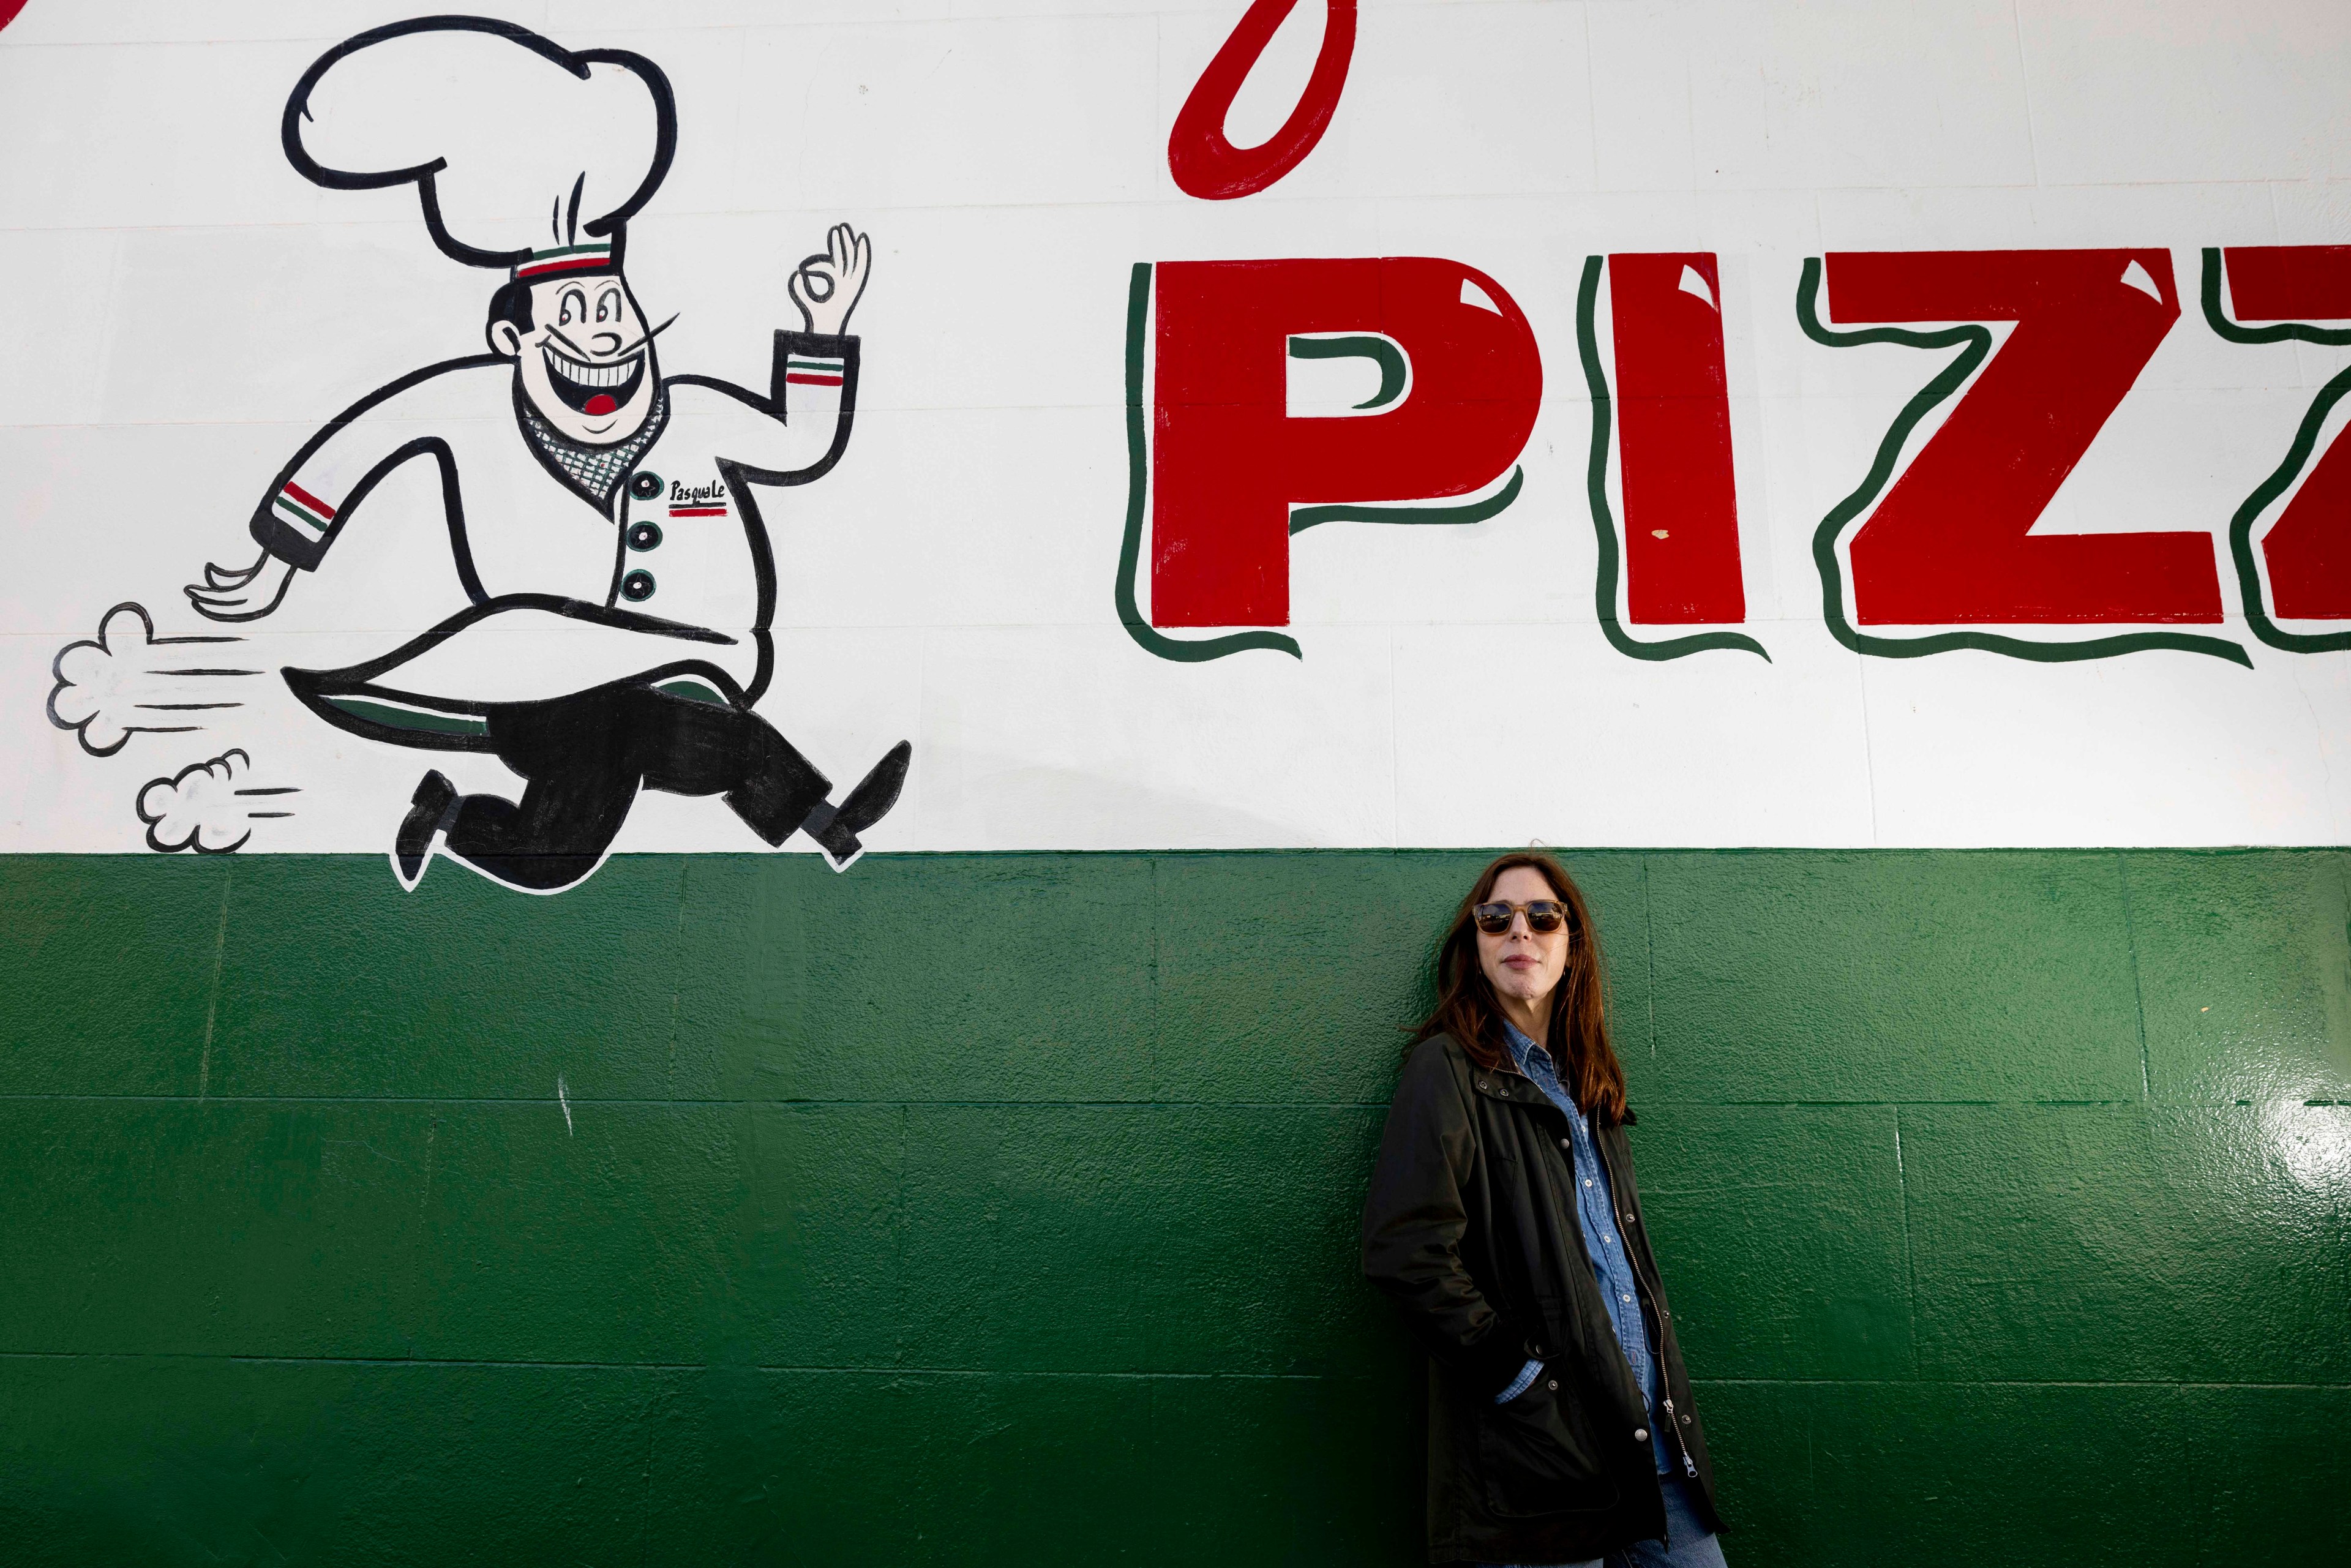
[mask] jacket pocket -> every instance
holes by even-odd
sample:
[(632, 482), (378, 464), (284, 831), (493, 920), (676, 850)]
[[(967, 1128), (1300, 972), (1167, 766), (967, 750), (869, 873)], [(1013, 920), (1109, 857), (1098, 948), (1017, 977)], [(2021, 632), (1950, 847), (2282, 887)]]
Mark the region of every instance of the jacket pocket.
[(1606, 1508), (1615, 1500), (1615, 1487), (1604, 1474), (1588, 1429), (1573, 1405), (1562, 1400), (1548, 1366), (1520, 1396), (1480, 1413), (1479, 1453), (1489, 1505), (1498, 1516), (1531, 1516)]

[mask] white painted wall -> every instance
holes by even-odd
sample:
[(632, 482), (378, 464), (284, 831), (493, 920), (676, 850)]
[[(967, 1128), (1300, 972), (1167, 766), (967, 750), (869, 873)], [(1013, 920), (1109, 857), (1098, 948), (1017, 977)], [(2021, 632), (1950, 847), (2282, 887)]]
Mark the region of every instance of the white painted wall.
[[(485, 7), (576, 47), (619, 46), (652, 56), (679, 88), (681, 141), (673, 175), (631, 232), (631, 277), (654, 318), (677, 310), (664, 366), (763, 382), (769, 329), (795, 325), (785, 273), (844, 218), (874, 235), (858, 432), (839, 471), (767, 502), (782, 579), (770, 719), (844, 783), (902, 735), (916, 746), (906, 801), (867, 838), (877, 850), (1478, 844), (1817, 845), (2340, 843), (2351, 840), (2351, 654), (2278, 653), (2227, 623), (2255, 667), (2168, 652), (2053, 667), (1970, 652), (1899, 662), (1848, 653), (1823, 627), (1810, 537), (1931, 364), (1911, 350), (1826, 350), (1802, 338), (1792, 305), (1803, 256), (1851, 249), (2169, 246), (2187, 311), (2041, 528), (2171, 528), (2219, 536), (2346, 351), (2222, 344), (2194, 310), (2199, 246), (2351, 241), (2351, 9), (2338, 5), (1951, 0), (1935, 4), (1366, 3), (1348, 89), (1323, 143), (1281, 183), (1241, 202), (1199, 203), (1174, 189), (1165, 147), (1175, 112), (1241, 5), (553, 1)], [(178, 592), (207, 561), (248, 558), (245, 521), (287, 455), (347, 401), (418, 364), (475, 350), (492, 277), (437, 255), (405, 190), (335, 193), (308, 184), (278, 153), (277, 115), (303, 68), (347, 33), (427, 8), (382, 4), (32, 1), (0, 44), (0, 851), (145, 851), (142, 787), (236, 747), (260, 780), (299, 787), (298, 814), (259, 824), (248, 851), (380, 851), (429, 757), (360, 742), (313, 719), (277, 685), (195, 735), (145, 735), (98, 759), (45, 717), (54, 657), (122, 600), (148, 605), (162, 634), (211, 632)], [(1547, 383), (1517, 506), (1468, 530), (1320, 527), (1295, 541), (1292, 630), (1305, 652), (1176, 665), (1138, 650), (1111, 604), (1127, 488), (1122, 380), (1128, 265), (1144, 259), (1409, 254), (1458, 257), (1501, 280), (1536, 324)], [(1772, 653), (1639, 664), (1613, 653), (1597, 629), (1573, 289), (1588, 253), (1689, 248), (1721, 255), (1751, 632)], [(412, 472), (238, 653), (269, 666), (343, 664), (392, 646), (453, 609), (454, 580)], [(620, 850), (748, 850), (757, 841), (714, 800), (644, 797)], [(1311, 58), (1315, 29), (1302, 9), (1233, 116), (1239, 141), (1277, 123)], [(467, 789), (512, 789), (495, 760), (441, 761)]]

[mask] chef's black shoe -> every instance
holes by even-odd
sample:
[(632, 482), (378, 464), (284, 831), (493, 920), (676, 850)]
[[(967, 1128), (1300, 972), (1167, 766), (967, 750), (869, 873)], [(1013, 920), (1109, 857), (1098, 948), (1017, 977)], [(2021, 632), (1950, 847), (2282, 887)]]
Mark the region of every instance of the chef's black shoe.
[[(896, 804), (909, 768), (912, 743), (902, 740), (882, 758), (837, 808), (820, 807), (811, 816), (809, 831), (835, 873), (846, 871), (864, 851), (858, 835), (879, 821)], [(818, 821), (830, 810), (830, 820)]]
[(403, 891), (413, 891), (421, 880), (431, 855), (434, 839), (444, 830), (458, 797), (454, 784), (437, 770), (430, 770), (420, 782), (413, 797), (412, 805), (398, 831), (392, 857), (395, 876)]
[(811, 824), (807, 827), (831, 868), (836, 873), (846, 872), (864, 852), (863, 846), (856, 835), (841, 830), (836, 814), (820, 827), (812, 825), (817, 818), (825, 818), (833, 809), (827, 805), (819, 807), (811, 815)]
[(884, 755), (846, 797), (838, 809), (836, 823), (854, 835), (876, 824), (896, 803), (910, 767), (911, 743), (903, 739)]

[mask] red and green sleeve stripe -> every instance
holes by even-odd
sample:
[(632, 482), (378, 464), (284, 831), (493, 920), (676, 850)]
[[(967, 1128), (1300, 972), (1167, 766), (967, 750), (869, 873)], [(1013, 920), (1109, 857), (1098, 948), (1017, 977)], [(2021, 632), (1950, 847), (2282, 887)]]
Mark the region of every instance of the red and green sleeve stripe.
[(336, 509), (291, 481), (283, 485), (273, 499), (273, 510), (314, 541), (323, 539), (334, 521)]
[(843, 385), (845, 361), (835, 358), (793, 355), (787, 359), (785, 381), (789, 384), (838, 387)]

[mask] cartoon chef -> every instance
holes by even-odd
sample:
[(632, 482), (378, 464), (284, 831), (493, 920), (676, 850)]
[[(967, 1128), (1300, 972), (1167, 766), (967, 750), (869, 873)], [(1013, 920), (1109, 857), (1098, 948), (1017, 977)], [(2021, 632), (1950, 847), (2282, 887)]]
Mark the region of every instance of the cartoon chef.
[(674, 149), (674, 100), (653, 62), (621, 50), (567, 51), (525, 29), (485, 18), (437, 17), (395, 24), (349, 38), (315, 63), (292, 93), (282, 121), (286, 155), (307, 178), (339, 190), (415, 183), (428, 229), (444, 255), (507, 274), (488, 304), (486, 353), (423, 367), (367, 395), (327, 424), (287, 464), (251, 517), (262, 557), (241, 569), (209, 565), (188, 597), (209, 618), (246, 622), (276, 610), (296, 570), (315, 571), (387, 475), (413, 462), (434, 467), (465, 608), (407, 644), (346, 670), (283, 672), (305, 705), (345, 731), (401, 746), (492, 753), (527, 781), (519, 800), (459, 791), (438, 769), (425, 772), (394, 838), (393, 870), (413, 890), (437, 848), (509, 887), (551, 894), (585, 879), (607, 853), (641, 789), (719, 797), (770, 846), (805, 830), (838, 871), (862, 852), (859, 836), (896, 802), (912, 751), (901, 741), (838, 803), (824, 775), (753, 709), (772, 677), (775, 563), (758, 506), (761, 488), (812, 482), (838, 463), (849, 437), (859, 372), (859, 340), (844, 332), (870, 271), (870, 241), (843, 224), (789, 278), (804, 329), (775, 332), (769, 384), (763, 393), (705, 376), (662, 374), (655, 336), (624, 272), (627, 223), (661, 184)]

